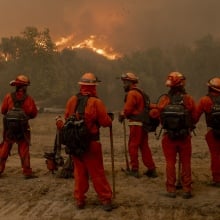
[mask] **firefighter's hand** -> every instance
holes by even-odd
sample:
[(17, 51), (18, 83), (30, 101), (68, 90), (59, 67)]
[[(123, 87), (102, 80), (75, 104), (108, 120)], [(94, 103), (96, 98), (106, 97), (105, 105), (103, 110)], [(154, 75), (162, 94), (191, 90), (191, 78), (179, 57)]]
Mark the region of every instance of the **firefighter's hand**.
[(108, 115), (111, 119), (113, 122), (114, 118), (114, 113), (109, 112)]
[(55, 118), (56, 122), (57, 129), (60, 130), (61, 130), (64, 124), (64, 123), (61, 116), (60, 115)]
[(118, 121), (121, 123), (125, 120), (125, 116), (123, 112), (119, 113), (118, 117)]
[(160, 117), (160, 113), (158, 109), (154, 108), (152, 109), (151, 109), (149, 113), (150, 115), (150, 117), (155, 118), (159, 118)]

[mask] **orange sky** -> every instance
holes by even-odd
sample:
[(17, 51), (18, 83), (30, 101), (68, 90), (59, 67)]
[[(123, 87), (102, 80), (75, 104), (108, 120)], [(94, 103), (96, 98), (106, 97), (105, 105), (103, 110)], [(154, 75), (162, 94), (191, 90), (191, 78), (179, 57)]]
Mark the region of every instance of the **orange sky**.
[(211, 34), (217, 38), (220, 37), (219, 25), (220, 23), (220, 15), (219, 11), (220, 5), (220, 0), (0, 0), (0, 38), (19, 35), (27, 25), (37, 27), (40, 31), (44, 28), (49, 28), (52, 37), (55, 42), (59, 38), (74, 34), (76, 40), (86, 39), (91, 35), (97, 35), (104, 43), (106, 42), (114, 48), (122, 53), (134, 50), (156, 46), (168, 46), (173, 43), (191, 43), (207, 34)]

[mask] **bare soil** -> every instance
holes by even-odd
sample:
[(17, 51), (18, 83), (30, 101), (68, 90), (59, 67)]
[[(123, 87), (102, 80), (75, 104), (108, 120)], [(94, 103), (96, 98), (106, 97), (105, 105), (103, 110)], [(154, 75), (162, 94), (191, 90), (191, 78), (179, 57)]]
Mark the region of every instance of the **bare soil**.
[[(30, 148), (32, 169), (40, 178), (25, 180), (21, 171), (20, 160), (17, 151), (17, 145), (13, 146), (11, 154), (7, 162), (5, 171), (0, 180), (0, 220), (33, 220), (37, 219), (46, 220), (68, 220), (72, 219), (77, 220), (100, 220), (104, 219), (125, 220), (129, 219), (136, 220), (216, 220), (220, 220), (220, 188), (213, 188), (206, 184), (211, 180), (210, 163), (210, 158), (207, 146), (204, 137), (206, 130), (203, 117), (197, 126), (196, 135), (192, 137), (193, 146), (192, 161), (193, 187), (193, 198), (185, 201), (181, 196), (181, 189), (178, 193), (177, 198), (173, 199), (167, 198), (163, 196), (165, 189), (165, 162), (160, 143), (162, 141), (156, 139), (152, 132), (149, 136), (149, 141), (157, 168), (159, 174), (159, 178), (151, 179), (142, 174), (146, 170), (140, 158), (140, 173), (143, 175), (139, 179), (125, 175), (120, 169), (125, 167), (124, 140), (123, 126), (115, 120), (113, 126), (114, 158), (115, 188), (115, 197), (114, 201), (119, 207), (111, 212), (105, 212), (101, 208), (91, 183), (90, 188), (87, 194), (87, 204), (85, 210), (77, 210), (74, 205), (74, 201), (72, 196), (74, 179), (67, 179), (57, 178), (57, 174), (52, 174), (48, 171), (45, 163), (44, 152), (52, 152), (55, 135), (55, 113), (40, 113), (37, 118), (31, 121), (32, 135), (31, 147)], [(101, 139), (103, 147), (103, 151), (104, 163), (107, 177), (111, 185), (113, 184), (111, 148), (109, 133), (109, 128), (103, 128), (101, 131)], [(63, 157), (67, 158), (63, 149)]]

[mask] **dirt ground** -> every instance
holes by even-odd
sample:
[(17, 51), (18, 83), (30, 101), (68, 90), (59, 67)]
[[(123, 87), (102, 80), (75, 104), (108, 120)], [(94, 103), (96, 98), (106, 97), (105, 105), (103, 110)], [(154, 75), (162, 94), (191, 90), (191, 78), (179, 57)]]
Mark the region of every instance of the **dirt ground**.
[[(218, 220), (220, 219), (220, 188), (213, 188), (206, 184), (211, 180), (210, 165), (210, 159), (208, 149), (204, 139), (204, 135), (206, 131), (203, 117), (197, 126), (196, 135), (192, 137), (193, 146), (192, 161), (193, 193), (193, 198), (189, 200), (182, 199), (180, 190), (176, 199), (167, 198), (163, 196), (165, 189), (165, 162), (160, 143), (161, 139), (158, 141), (153, 133), (150, 134), (149, 141), (157, 168), (159, 174), (159, 178), (151, 179), (143, 175), (138, 179), (126, 175), (120, 170), (125, 167), (124, 140), (123, 126), (115, 120), (113, 126), (114, 160), (115, 186), (115, 197), (114, 201), (119, 207), (111, 212), (105, 212), (101, 208), (91, 183), (90, 188), (87, 194), (87, 204), (85, 210), (77, 210), (74, 205), (74, 201), (72, 195), (74, 179), (65, 179), (57, 178), (56, 174), (51, 174), (47, 169), (43, 155), (44, 153), (52, 150), (55, 136), (55, 113), (40, 113), (37, 118), (31, 121), (32, 137), (32, 144), (30, 149), (32, 169), (40, 178), (25, 180), (21, 174), (20, 160), (17, 153), (17, 146), (14, 144), (11, 154), (7, 162), (5, 171), (0, 180), (0, 220), (33, 220), (37, 219), (46, 220), (68, 220), (72, 219), (77, 220), (102, 220), (106, 219), (123, 220), (127, 219), (138, 220)], [(101, 129), (101, 138), (103, 149), (104, 163), (107, 177), (111, 185), (113, 185), (112, 165), (109, 132), (109, 128)], [(140, 158), (140, 169), (141, 175), (146, 170)], [(66, 159), (66, 156), (63, 149), (62, 154)]]

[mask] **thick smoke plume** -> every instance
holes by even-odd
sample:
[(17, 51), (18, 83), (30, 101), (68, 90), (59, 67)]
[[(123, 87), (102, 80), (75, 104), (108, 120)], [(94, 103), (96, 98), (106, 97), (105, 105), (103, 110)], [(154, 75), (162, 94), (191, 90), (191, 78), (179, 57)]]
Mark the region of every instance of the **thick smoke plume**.
[(219, 7), (220, 9), (220, 0), (214, 0), (205, 1), (197, 0), (110, 0), (35, 0), (1, 0), (0, 5), (0, 38), (19, 35), (27, 26), (33, 26), (39, 29), (49, 28), (52, 39), (56, 42), (59, 38), (68, 36), (73, 34), (76, 41), (87, 38), (91, 35), (96, 35), (102, 38), (104, 43), (107, 43), (120, 52), (124, 53), (136, 50), (152, 47), (167, 47), (176, 43), (185, 43), (190, 44), (205, 35), (210, 34), (218, 38), (220, 35), (219, 27), (220, 19)]

